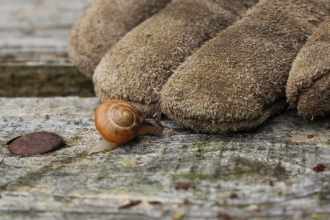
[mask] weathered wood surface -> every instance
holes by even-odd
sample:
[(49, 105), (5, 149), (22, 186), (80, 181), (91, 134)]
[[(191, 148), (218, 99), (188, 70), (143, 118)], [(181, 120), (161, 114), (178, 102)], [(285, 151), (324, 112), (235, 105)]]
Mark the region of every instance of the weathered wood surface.
[(72, 24), (80, 15), (86, 6), (92, 0), (73, 0), (69, 1), (61, 0), (0, 0), (0, 45), (1, 49), (0, 53), (1, 57), (0, 62), (5, 62), (8, 64), (13, 64), (21, 62), (27, 65), (46, 64), (49, 62), (60, 65), (61, 63), (68, 64), (66, 57), (67, 43), (68, 32)]
[(66, 95), (87, 97), (88, 96), (94, 96), (93, 87), (91, 80), (78, 72), (68, 60), (67, 54), (68, 34), (72, 24), (80, 15), (85, 7), (92, 0), (73, 0), (69, 1), (61, 0), (0, 0), (0, 96), (12, 97), (19, 96), (68, 96)]
[[(98, 104), (97, 98), (85, 98), (69, 97), (65, 98), (0, 98), (1, 125), (0, 140), (0, 170), (1, 174), (0, 185), (0, 207), (1, 219), (164, 219), (171, 219), (173, 215), (182, 213), (185, 219), (213, 219), (227, 215), (238, 218), (266, 217), (276, 219), (287, 217), (299, 219), (315, 217), (328, 220), (330, 213), (329, 207), (330, 193), (330, 169), (317, 173), (311, 169), (318, 163), (329, 165), (330, 149), (330, 130), (326, 123), (330, 121), (330, 117), (308, 121), (298, 116), (295, 111), (289, 111), (272, 118), (264, 125), (252, 132), (224, 134), (218, 135), (198, 134), (181, 128), (170, 120), (164, 118), (163, 122), (167, 128), (161, 137), (148, 136), (140, 137), (112, 151), (90, 155), (85, 154), (100, 137), (95, 130), (93, 122), (93, 114)], [(51, 131), (61, 135), (67, 146), (54, 152), (39, 156), (21, 157), (9, 154), (6, 143), (17, 136), (37, 131)]]
[[(85, 154), (100, 137), (94, 128), (93, 115), (96, 108), (99, 104), (96, 98), (55, 97), (51, 98), (0, 98), (0, 219), (176, 219), (226, 219), (230, 218), (251, 219), (330, 219), (330, 169), (317, 173), (311, 169), (318, 164), (330, 165), (330, 117), (318, 118), (313, 121), (306, 121), (293, 110), (288, 111), (274, 117), (261, 127), (251, 132), (246, 132), (217, 135), (199, 134), (182, 128), (170, 120), (164, 118), (163, 123), (168, 127), (161, 137), (147, 136), (139, 137), (115, 150), (92, 155)], [(84, 78), (68, 61), (66, 51), (69, 28), (90, 0), (0, 0), (0, 96), (36, 96), (69, 95), (92, 96), (92, 82)], [(66, 144), (64, 148), (48, 154), (26, 157), (11, 155), (6, 142), (18, 136), (36, 131), (51, 131), (60, 135)]]

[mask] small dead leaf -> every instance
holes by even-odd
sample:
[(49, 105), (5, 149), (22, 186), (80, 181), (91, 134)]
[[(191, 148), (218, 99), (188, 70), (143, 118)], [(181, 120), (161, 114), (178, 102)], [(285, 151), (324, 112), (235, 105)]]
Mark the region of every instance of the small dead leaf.
[(222, 187), (220, 186), (222, 185), (218, 184), (213, 187), (219, 189)]
[(314, 136), (314, 134), (309, 134), (308, 133), (307, 138), (313, 138)]
[(124, 165), (122, 166), (129, 167), (133, 167), (137, 166), (137, 165), (139, 162), (140, 161), (136, 159), (132, 159), (129, 158), (125, 159), (121, 161), (120, 162)]
[(147, 202), (151, 205), (160, 205), (163, 204), (159, 201), (149, 201)]
[(222, 220), (230, 220), (230, 216), (226, 213), (222, 212), (218, 212), (217, 217)]
[(314, 168), (313, 166), (313, 170), (316, 172), (322, 172), (326, 169), (324, 168), (328, 168), (322, 164), (317, 164)]
[(189, 183), (186, 183), (178, 182), (176, 183), (175, 184), (175, 189), (179, 189), (188, 190), (192, 189), (193, 191), (196, 187), (195, 186)]
[(292, 185), (298, 181), (294, 179), (290, 179), (286, 181), (285, 180), (285, 185), (288, 186)]
[(177, 211), (179, 212), (174, 213), (172, 217), (173, 220), (180, 220), (184, 217), (184, 213), (181, 211)]
[(229, 198), (234, 199), (234, 198), (238, 198), (238, 195), (235, 193), (231, 193), (229, 197)]
[(246, 206), (246, 211), (251, 212), (255, 212), (260, 211), (260, 209), (259, 205), (253, 204), (251, 206), (250, 204), (247, 208)]
[(137, 205), (141, 203), (141, 200), (129, 200), (122, 205), (117, 208), (122, 209), (130, 208)]

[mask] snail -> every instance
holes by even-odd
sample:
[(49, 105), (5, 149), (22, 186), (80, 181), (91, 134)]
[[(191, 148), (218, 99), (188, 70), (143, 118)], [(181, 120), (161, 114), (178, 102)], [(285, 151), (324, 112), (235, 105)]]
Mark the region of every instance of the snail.
[(95, 112), (94, 121), (96, 128), (102, 137), (102, 139), (87, 153), (90, 154), (94, 153), (107, 150), (118, 147), (121, 144), (127, 142), (131, 140), (136, 136), (148, 134), (161, 135), (164, 128), (158, 119), (145, 119), (141, 112), (133, 105), (125, 101), (119, 100), (110, 100), (103, 103)]

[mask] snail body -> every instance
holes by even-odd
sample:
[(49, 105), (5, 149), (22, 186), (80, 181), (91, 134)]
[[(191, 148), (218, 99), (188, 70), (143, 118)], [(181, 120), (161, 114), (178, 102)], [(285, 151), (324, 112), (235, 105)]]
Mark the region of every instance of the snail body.
[(106, 150), (111, 149), (117, 147), (121, 144), (127, 142), (131, 140), (135, 137), (141, 135), (148, 134), (152, 134), (159, 135), (163, 132), (163, 127), (159, 121), (155, 119), (151, 119), (145, 120), (141, 112), (133, 105), (125, 101), (119, 100), (110, 100), (105, 102), (97, 109), (95, 113), (94, 120), (96, 128), (101, 135), (103, 139), (96, 144), (88, 153), (89, 154)]

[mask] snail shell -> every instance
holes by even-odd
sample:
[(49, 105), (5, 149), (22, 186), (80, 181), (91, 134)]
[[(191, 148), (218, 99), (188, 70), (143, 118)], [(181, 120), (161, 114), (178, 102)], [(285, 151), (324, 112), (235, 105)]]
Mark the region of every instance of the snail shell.
[(162, 134), (164, 127), (158, 119), (145, 119), (135, 106), (127, 102), (120, 100), (109, 100), (101, 105), (97, 110), (94, 117), (95, 126), (103, 138), (87, 153), (90, 154), (118, 147), (120, 143), (121, 144), (129, 141), (136, 136), (148, 134), (158, 135), (158, 136)]
[(101, 105), (97, 110), (94, 117), (94, 120), (96, 128), (104, 139), (109, 142), (112, 142), (118, 144), (124, 143), (134, 138), (138, 133), (141, 125), (144, 119), (143, 115), (139, 111), (135, 106), (127, 102), (120, 100), (109, 100)]

